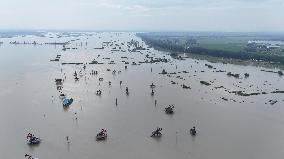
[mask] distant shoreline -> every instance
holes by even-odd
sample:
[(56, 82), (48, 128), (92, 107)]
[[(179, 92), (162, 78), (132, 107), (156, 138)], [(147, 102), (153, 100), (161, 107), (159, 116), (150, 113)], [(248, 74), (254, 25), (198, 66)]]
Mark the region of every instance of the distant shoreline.
[(168, 52), (171, 56), (176, 57), (182, 55), (180, 54), (185, 54), (190, 57), (200, 59), (216, 62), (227, 63), (241, 65), (256, 66), (268, 68), (278, 68), (282, 70), (284, 69), (284, 56), (280, 55), (279, 56), (266, 54), (245, 52), (233, 50), (229, 51), (225, 50), (219, 50), (204, 48), (200, 46), (187, 49), (186, 50), (184, 44), (180, 44), (180, 40), (181, 41), (185, 39), (188, 40), (186, 36), (160, 36), (152, 35), (149, 33), (144, 34), (138, 34), (137, 36), (141, 38), (148, 46), (152, 47), (157, 50), (162, 51)]
[(150, 47), (152, 47), (156, 50), (164, 52), (170, 54), (168, 55), (172, 55), (175, 54), (179, 56), (183, 56), (184, 54), (188, 57), (194, 59), (203, 60), (207, 60), (208, 62), (217, 63), (231, 64), (238, 65), (249, 66), (262, 67), (270, 69), (274, 69), (276, 68), (282, 70), (284, 70), (284, 64), (271, 62), (267, 61), (260, 61), (248, 60), (233, 58), (218, 57), (209, 55), (204, 55), (196, 53), (190, 53), (174, 51), (158, 47), (152, 46)]

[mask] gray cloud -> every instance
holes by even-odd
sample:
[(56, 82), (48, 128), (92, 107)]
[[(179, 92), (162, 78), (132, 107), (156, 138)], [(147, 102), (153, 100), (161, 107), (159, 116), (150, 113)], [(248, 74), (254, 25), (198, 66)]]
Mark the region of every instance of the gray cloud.
[(159, 8), (178, 7), (191, 7), (210, 6), (215, 6), (226, 7), (226, 5), (232, 5), (230, 6), (238, 5), (249, 6), (253, 6), (257, 5), (257, 6), (261, 5), (284, 4), (283, 0), (150, 0), (152, 1), (146, 0), (107, 0), (109, 1), (104, 1), (106, 2), (114, 4), (134, 5), (138, 5), (151, 8)]
[(246, 31), (275, 30), (284, 30), (284, 22), (281, 18), (284, 13), (284, 0), (24, 0), (26, 1), (13, 0), (5, 1), (1, 0), (0, 19), (0, 28), (31, 29), (69, 29), (120, 30), (175, 30), (179, 31), (193, 30)]

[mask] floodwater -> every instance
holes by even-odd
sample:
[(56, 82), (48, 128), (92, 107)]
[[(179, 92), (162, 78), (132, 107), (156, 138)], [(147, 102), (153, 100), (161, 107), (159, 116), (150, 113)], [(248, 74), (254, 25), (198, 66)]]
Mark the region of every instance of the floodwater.
[[(60, 33), (47, 33), (45, 37), (31, 36), (7, 38), (0, 39), (4, 43), (0, 45), (0, 110), (0, 150), (1, 158), (24, 158), (25, 153), (41, 159), (89, 159), (93, 158), (104, 159), (120, 158), (139, 159), (229, 159), (282, 159), (284, 155), (284, 122), (283, 93), (269, 93), (276, 90), (284, 91), (284, 81), (282, 77), (274, 73), (260, 71), (265, 68), (217, 63), (211, 63), (207, 61), (187, 58), (183, 60), (173, 59), (167, 53), (157, 51), (151, 48), (144, 50), (129, 52), (134, 46), (127, 47), (132, 38), (144, 48), (148, 47), (133, 33), (84, 33), (59, 37)], [(75, 101), (68, 108), (64, 109), (55, 82), (55, 78), (65, 78), (62, 91)], [(71, 47), (64, 52), (61, 45), (55, 45), (9, 44), (10, 41), (46, 43), (71, 41), (66, 47)], [(26, 137), (27, 133), (33, 133), (41, 138), (42, 142), (36, 146), (27, 145)], [(139, 61), (149, 60), (147, 53), (150, 57), (159, 58), (166, 58), (170, 62), (144, 63), (139, 66)], [(105, 141), (96, 141), (95, 136), (102, 128), (107, 129), (108, 137)], [(239, 96), (224, 89), (231, 91), (243, 90), (247, 93), (260, 92), (268, 93), (252, 96)], [(157, 139), (149, 137), (156, 127), (162, 127), (162, 137)], [(86, 64), (86, 70), (82, 69), (84, 65), (62, 64), (75, 62), (90, 63), (93, 59), (105, 64)], [(173, 103), (175, 112), (172, 116), (165, 114), (164, 108)], [(189, 134), (189, 129), (194, 126), (197, 128), (197, 134), (194, 138)], [(240, 73), (240, 78), (228, 77), (227, 72)], [(150, 83), (157, 85), (154, 89), (155, 95), (151, 96)], [(93, 49), (102, 46), (102, 42), (111, 42), (103, 49)], [(73, 75), (75, 71), (79, 74), (80, 70), (79, 81), (75, 81)], [(169, 73), (177, 72), (175, 74), (165, 75), (159, 74), (164, 69)], [(208, 86), (201, 85), (199, 81), (206, 81), (212, 84)], [(59, 61), (49, 61), (59, 55), (62, 55)], [(181, 84), (189, 85), (192, 89), (183, 89)], [(103, 91), (101, 96), (94, 94), (99, 89)], [(277, 100), (276, 104), (270, 104), (268, 100)], [(91, 75), (92, 70), (98, 71), (98, 75)], [(211, 69), (204, 65), (209, 64), (217, 69)], [(110, 51), (115, 47), (122, 47), (117, 51)], [(244, 78), (244, 73), (250, 73), (249, 78)], [(129, 90), (129, 96), (124, 92), (127, 86)], [(112, 60), (116, 64), (107, 64)], [(226, 72), (215, 72), (220, 69)], [(65, 141), (67, 135), (70, 142)], [(118, 105), (114, 104), (117, 97)], [(138, 65), (131, 65), (135, 61)], [(178, 84), (171, 84), (172, 80)], [(123, 61), (130, 62), (127, 65)], [(225, 88), (214, 88), (221, 86)], [(278, 71), (276, 67), (273, 71)], [(103, 81), (98, 80), (103, 77)], [(154, 104), (157, 99), (157, 105)]]

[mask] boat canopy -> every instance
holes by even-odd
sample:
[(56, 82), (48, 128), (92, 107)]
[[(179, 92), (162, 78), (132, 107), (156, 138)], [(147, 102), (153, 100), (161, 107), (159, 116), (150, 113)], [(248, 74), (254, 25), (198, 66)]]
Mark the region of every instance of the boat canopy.
[(67, 105), (71, 102), (70, 99), (65, 98), (63, 101), (63, 104), (66, 105)]

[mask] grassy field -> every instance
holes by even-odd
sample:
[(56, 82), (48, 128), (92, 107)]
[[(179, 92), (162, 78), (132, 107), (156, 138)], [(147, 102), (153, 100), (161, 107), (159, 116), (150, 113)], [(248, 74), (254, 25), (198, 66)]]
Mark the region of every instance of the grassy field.
[(236, 58), (243, 59), (255, 59), (259, 60), (266, 61), (278, 62), (284, 64), (284, 49), (266, 50), (265, 49), (251, 48), (251, 46), (248, 46), (248, 41), (253, 40), (263, 40), (267, 41), (274, 40), (284, 40), (284, 35), (280, 34), (281, 35), (273, 34), (272, 35), (266, 34), (257, 34), (247, 33), (249, 34), (241, 33), (232, 33), (230, 34), (222, 33), (175, 33), (143, 33), (137, 35), (139, 36), (150, 45), (154, 47), (160, 48), (173, 51), (182, 52), (186, 52), (205, 55), (210, 55), (218, 57)]
[(231, 37), (196, 37), (197, 42), (199, 47), (205, 48), (208, 49), (220, 50), (229, 51), (233, 51), (238, 52), (243, 50), (246, 46), (249, 39), (249, 38)]

